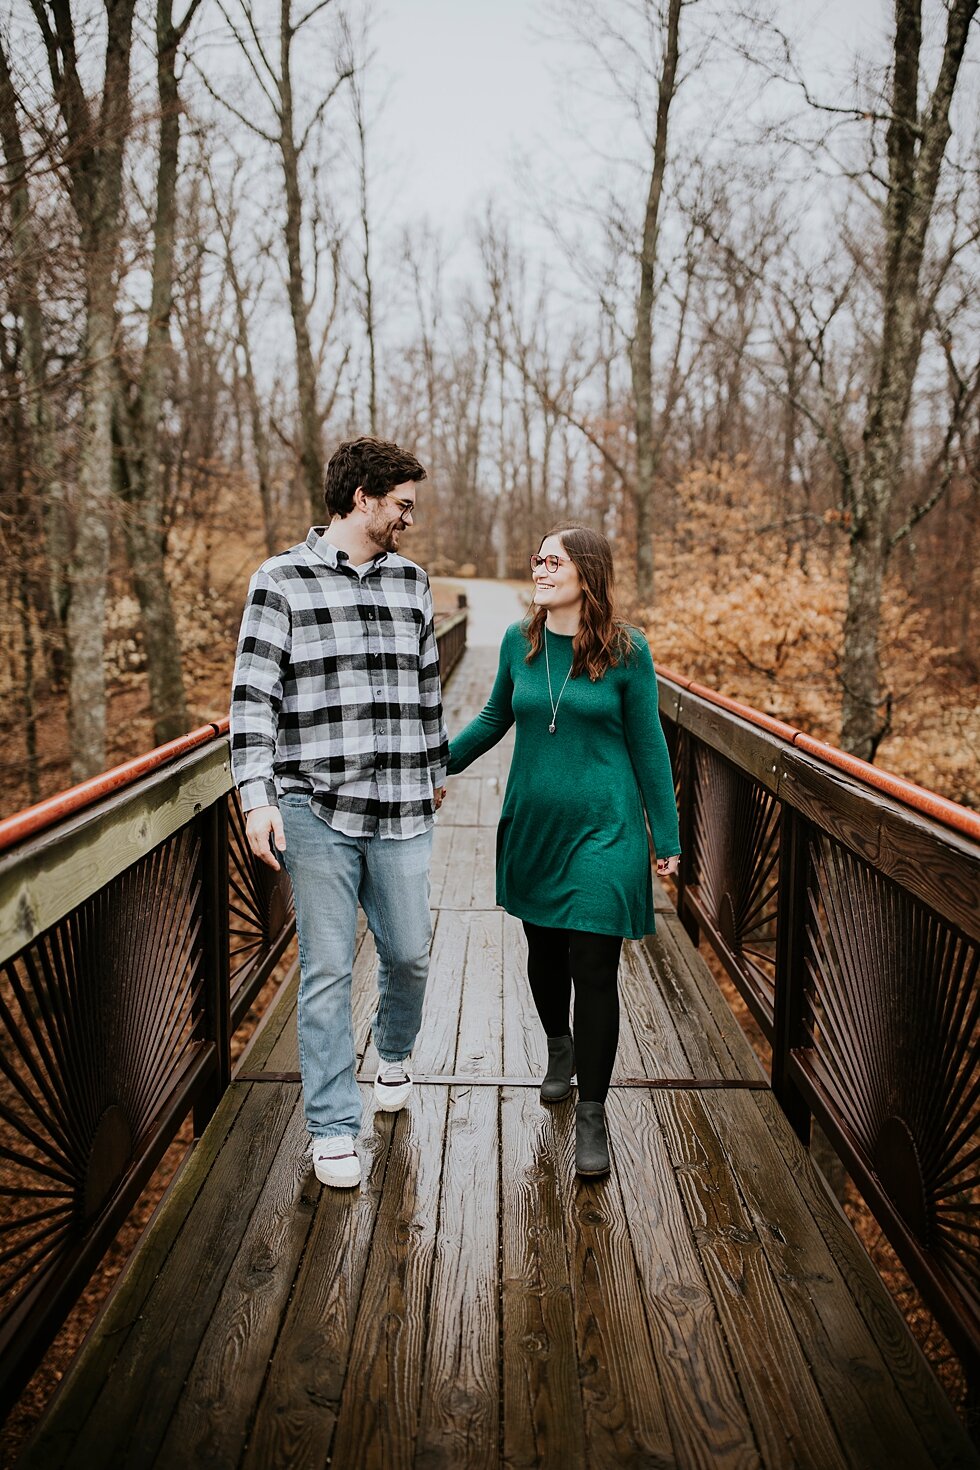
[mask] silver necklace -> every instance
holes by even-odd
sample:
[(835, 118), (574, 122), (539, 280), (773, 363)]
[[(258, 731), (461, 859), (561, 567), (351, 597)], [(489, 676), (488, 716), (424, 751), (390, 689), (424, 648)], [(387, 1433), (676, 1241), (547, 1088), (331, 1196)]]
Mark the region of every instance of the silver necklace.
[(553, 735), (556, 730), (557, 709), (573, 669), (571, 665), (556, 702), (553, 695), (550, 674), (550, 662), (548, 654), (548, 631), (545, 625), (544, 632), (544, 645), (546, 661), (546, 669), (549, 697), (552, 709), (552, 722), (548, 725), (549, 733)]

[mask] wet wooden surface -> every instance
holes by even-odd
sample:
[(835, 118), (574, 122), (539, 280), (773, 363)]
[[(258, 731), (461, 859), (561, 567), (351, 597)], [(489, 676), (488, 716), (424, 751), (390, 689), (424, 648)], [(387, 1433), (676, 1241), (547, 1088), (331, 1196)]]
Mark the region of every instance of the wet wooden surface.
[[(494, 830), (511, 749), (509, 740), (452, 783), (437, 831), (432, 875), (433, 963), (414, 1067), (421, 1081), (402, 1114), (373, 1113), (373, 940), (361, 933), (355, 969), (354, 1015), (365, 1103), (360, 1190), (323, 1190), (312, 1174), (296, 1073), (295, 981), (266, 1020), (235, 1082), (164, 1204), (22, 1463), (28, 1465), (294, 1467), (669, 1467), (962, 1467), (980, 1464), (863, 1251), (772, 1099), (753, 1054), (661, 893), (656, 940), (626, 946), (621, 974), (623, 1025), (609, 1115), (614, 1168), (608, 1181), (579, 1181), (573, 1171), (574, 1101), (543, 1109), (535, 1085), (547, 1053), (526, 987), (521, 926), (493, 906)], [(447, 694), (449, 729), (456, 730), (481, 704), (493, 680), (493, 651), (468, 652)]]

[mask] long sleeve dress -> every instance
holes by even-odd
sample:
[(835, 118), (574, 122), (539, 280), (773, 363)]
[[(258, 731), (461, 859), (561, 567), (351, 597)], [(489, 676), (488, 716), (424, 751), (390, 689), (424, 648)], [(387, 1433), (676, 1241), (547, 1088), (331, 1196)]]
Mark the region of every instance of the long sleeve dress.
[[(494, 745), (516, 723), (515, 746), (497, 834), (496, 901), (511, 914), (536, 925), (636, 938), (655, 930), (646, 812), (657, 859), (680, 853), (677, 813), (669, 757), (659, 716), (656, 674), (647, 643), (641, 632), (631, 628), (633, 654), (593, 683), (586, 673), (568, 680), (558, 706), (554, 735), (544, 652), (526, 664), (528, 642), (520, 624), (512, 624), (504, 635), (495, 684), (485, 708), (451, 741), (449, 773), (458, 774)], [(547, 633), (552, 689), (556, 700), (572, 664), (573, 637)]]

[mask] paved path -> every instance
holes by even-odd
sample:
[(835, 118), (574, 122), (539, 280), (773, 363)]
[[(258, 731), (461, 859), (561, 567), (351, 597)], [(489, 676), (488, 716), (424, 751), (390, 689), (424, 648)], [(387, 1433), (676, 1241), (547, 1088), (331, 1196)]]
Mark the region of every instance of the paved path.
[(468, 600), (469, 614), (467, 633), (467, 646), (471, 648), (484, 647), (499, 647), (504, 632), (511, 623), (523, 616), (530, 597), (530, 583), (527, 597), (523, 597), (512, 585), (494, 579), (454, 579), (454, 584), (464, 589)]

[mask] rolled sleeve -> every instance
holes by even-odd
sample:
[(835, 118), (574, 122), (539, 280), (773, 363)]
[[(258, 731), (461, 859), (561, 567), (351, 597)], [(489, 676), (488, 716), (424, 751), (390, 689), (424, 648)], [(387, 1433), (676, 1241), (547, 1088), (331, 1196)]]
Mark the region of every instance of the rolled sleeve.
[(448, 734), (443, 711), (438, 646), (435, 632), (433, 602), (430, 588), (426, 584), (422, 601), (424, 624), (420, 642), (419, 667), (419, 705), (431, 779), (434, 787), (441, 787), (446, 780), (449, 756)]
[(261, 805), (277, 804), (274, 767), (283, 686), (283, 671), (288, 663), (291, 645), (291, 620), (289, 604), (266, 571), (260, 567), (250, 582), (242, 621), (235, 666), (230, 717), (232, 771), (245, 812)]

